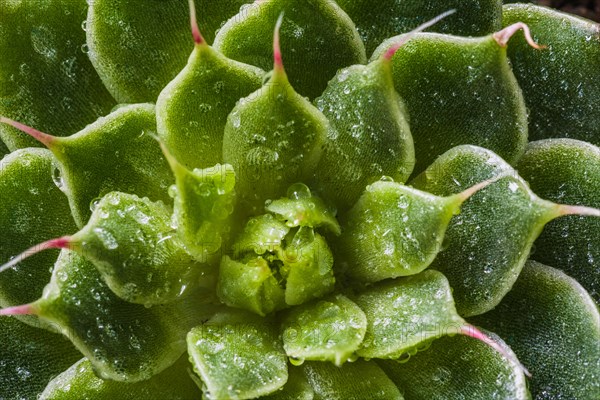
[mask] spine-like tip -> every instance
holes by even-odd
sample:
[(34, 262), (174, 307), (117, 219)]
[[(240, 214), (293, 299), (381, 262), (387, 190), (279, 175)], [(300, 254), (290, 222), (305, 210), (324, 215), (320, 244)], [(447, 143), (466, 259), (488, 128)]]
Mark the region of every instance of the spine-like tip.
[(179, 172), (183, 172), (187, 171), (187, 168), (179, 162), (162, 141), (159, 141), (160, 146), (164, 156), (168, 163), (171, 168), (172, 172), (177, 176)]
[(68, 236), (52, 239), (42, 243), (36, 245), (26, 250), (25, 251), (0, 267), (0, 273), (12, 268), (21, 262), (30, 257), (40, 252), (50, 249), (65, 249), (70, 247), (72, 239)]
[(557, 205), (558, 210), (558, 216), (576, 215), (583, 216), (600, 217), (600, 209), (592, 208), (592, 207), (569, 205)]
[(473, 325), (468, 324), (461, 327), (460, 330), (460, 334), (473, 338), (482, 342), (486, 344), (495, 350), (508, 360), (513, 362), (520, 366), (524, 373), (527, 377), (531, 378), (531, 374), (525, 366), (511, 353), (505, 348), (497, 342), (490, 337), (486, 335)]
[(494, 33), (493, 36), (494, 40), (502, 47), (506, 47), (508, 44), (508, 42), (515, 33), (520, 30), (523, 30), (524, 35), (527, 42), (530, 46), (536, 49), (543, 49), (547, 46), (537, 44), (533, 39), (529, 27), (525, 23), (521, 22), (516, 23), (511, 25), (498, 32)]
[(428, 28), (436, 24), (443, 19), (455, 13), (457, 9), (451, 9), (420, 25), (411, 31), (402, 36), (399, 40), (390, 47), (382, 56), (383, 60), (390, 61), (398, 50), (401, 47), (410, 40), (418, 33), (423, 31)]
[(189, 0), (190, 17), (190, 21), (191, 29), (194, 41), (196, 45), (201, 45), (206, 43), (199, 29), (197, 21), (195, 4), (194, 0)]
[(24, 304), (26, 305), (21, 305), (12, 307), (8, 307), (3, 309), (0, 309), (0, 316), (4, 316), (25, 315), (31, 315), (35, 314), (35, 311), (31, 304)]
[(274, 70), (284, 72), (283, 62), (280, 43), (280, 31), (283, 21), (284, 14), (281, 13), (277, 21), (274, 32), (273, 46), (274, 64)]
[(8, 118), (0, 116), (0, 122), (11, 126), (27, 134), (37, 140), (49, 149), (57, 138), (54, 136), (44, 133), (33, 128)]
[(456, 195), (460, 202), (463, 203), (475, 194), (481, 190), (496, 182), (501, 179), (506, 177), (506, 175), (502, 175), (483, 181), (471, 187)]

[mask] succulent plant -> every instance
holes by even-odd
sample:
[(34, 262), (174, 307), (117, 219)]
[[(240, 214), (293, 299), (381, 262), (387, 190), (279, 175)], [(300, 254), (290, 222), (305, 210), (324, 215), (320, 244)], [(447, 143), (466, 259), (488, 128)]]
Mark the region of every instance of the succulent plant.
[(599, 24), (545, 7), (492, 0), (218, 0), (39, 0), (0, 0), (0, 193), (0, 263), (0, 399), (440, 399), (597, 399), (600, 393), (600, 46)]

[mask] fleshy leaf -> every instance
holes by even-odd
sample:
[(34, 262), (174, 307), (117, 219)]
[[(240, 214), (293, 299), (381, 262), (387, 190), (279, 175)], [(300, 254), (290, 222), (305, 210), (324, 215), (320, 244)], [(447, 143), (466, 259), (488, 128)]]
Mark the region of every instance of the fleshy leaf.
[[(285, 195), (287, 188), (294, 183), (306, 181), (310, 178), (320, 159), (322, 146), (329, 125), (324, 115), (307, 100), (294, 91), (288, 80), (283, 64), (279, 46), (279, 31), (282, 20), (281, 16), (276, 26), (273, 40), (274, 54), (274, 70), (268, 83), (262, 88), (240, 101), (228, 117), (223, 143), (223, 160), (234, 167), (238, 178), (236, 190), (239, 194), (243, 209), (248, 213), (258, 214), (262, 212), (265, 201), (275, 199)], [(256, 2), (252, 7), (274, 4), (280, 0), (265, 2)], [(252, 36), (259, 35), (253, 31)]]
[(340, 365), (347, 361), (359, 347), (365, 336), (367, 321), (364, 313), (359, 307), (346, 297), (338, 294), (321, 300), (293, 308), (283, 319), (282, 334), (285, 353), (299, 364), (305, 360), (330, 361)]
[(30, 305), (1, 310), (3, 314), (27, 313), (36, 315), (62, 332), (91, 362), (97, 375), (103, 379), (133, 382), (146, 380), (173, 364), (185, 352), (185, 334), (213, 310), (202, 304), (202, 299), (190, 295), (184, 301), (150, 308), (126, 302), (118, 298), (104, 283), (94, 265), (73, 252), (63, 249), (55, 265), (50, 284), (45, 288), (43, 297)]
[(444, 235), (452, 216), (459, 212), (461, 204), (479, 188), (474, 187), (458, 195), (449, 197), (438, 197), (402, 184), (388, 181), (379, 181), (370, 185), (346, 217), (336, 254), (345, 262), (339, 266), (347, 275), (358, 282), (376, 282), (384, 279), (416, 274), (428, 267), (441, 249)]
[(363, 399), (402, 400), (403, 397), (396, 386), (376, 363), (360, 360), (352, 363), (346, 363), (342, 367), (338, 367), (328, 362), (305, 362), (302, 367), (315, 393), (314, 400), (358, 400)]
[(600, 55), (600, 24), (588, 20), (547, 8), (528, 4), (511, 4), (503, 7), (503, 22), (506, 26), (521, 20), (529, 25), (536, 40), (548, 46), (547, 50), (540, 52), (531, 49), (523, 39), (516, 37), (507, 50), (514, 73), (524, 94), (529, 111), (529, 123), (530, 139), (535, 140), (550, 138), (568, 138), (584, 140), (600, 146)]
[[(198, 35), (196, 44), (186, 66), (179, 74), (160, 94), (157, 101), (157, 125), (159, 137), (175, 158), (189, 169), (210, 167), (222, 161), (223, 134), (227, 118), (239, 99), (247, 96), (260, 88), (264, 71), (229, 59), (209, 46), (192, 19), (193, 30)], [(204, 1), (209, 4), (222, 3), (213, 1)]]
[(210, 168), (189, 170), (167, 154), (168, 159), (175, 175), (176, 184), (171, 190), (174, 197), (174, 217), (177, 228), (177, 233), (185, 245), (188, 252), (201, 262), (213, 265), (218, 264), (220, 259), (222, 246), (227, 244), (231, 233), (232, 217), (236, 200), (236, 195), (234, 190), (235, 182), (235, 173), (230, 165), (224, 165), (218, 164)]
[(283, 247), (283, 243), (286, 236), (290, 232), (290, 228), (280, 220), (276, 219), (271, 214), (267, 214), (249, 219), (245, 226), (243, 231), (237, 239), (233, 246), (234, 257), (242, 256), (247, 253), (262, 255), (268, 252), (273, 253), (278, 249)]
[(431, 29), (433, 31), (464, 36), (480, 36), (491, 33), (501, 28), (501, 0), (381, 0), (374, 2), (367, 0), (337, 0), (338, 4), (344, 9), (355, 23), (367, 49), (367, 55), (371, 54), (378, 45), (388, 38), (411, 30), (420, 24), (452, 8), (457, 10), (455, 15)]
[(12, 317), (1, 317), (0, 322), (0, 373), (0, 399), (35, 399), (52, 378), (64, 370), (81, 357), (80, 353), (65, 339), (59, 335), (29, 326)]
[(0, 139), (0, 159), (2, 158), (6, 155), (10, 153), (10, 151), (6, 146), (4, 142), (3, 142), (1, 138)]
[(206, 387), (205, 396), (210, 399), (249, 399), (272, 393), (283, 387), (288, 378), (287, 362), (277, 335), (277, 330), (273, 321), (240, 311), (226, 311), (216, 315), (207, 322), (191, 330), (187, 337), (188, 351), (196, 371), (201, 377)]
[(407, 398), (418, 400), (445, 399), (500, 399), (523, 400), (530, 399), (525, 376), (519, 364), (502, 356), (486, 344), (473, 338), (460, 335), (451, 337), (447, 336), (433, 342), (428, 349), (411, 356), (408, 361), (402, 363), (392, 360), (378, 360), (377, 362), (390, 378), (403, 392)]
[(343, 10), (334, 1), (322, 0), (301, 1), (293, 0), (271, 0), (255, 2), (243, 8), (222, 27), (215, 40), (214, 47), (230, 58), (268, 70), (271, 66), (273, 52), (271, 47), (272, 29), (281, 13), (286, 14), (282, 28), (283, 55), (287, 62), (290, 80), (299, 93), (312, 99), (320, 95), (326, 87), (328, 82), (340, 68), (366, 62), (365, 49), (354, 24)]
[(530, 390), (535, 399), (595, 399), (600, 390), (600, 316), (592, 298), (577, 282), (560, 271), (535, 262), (529, 262), (522, 272), (514, 287), (494, 310), (472, 319), (473, 323), (480, 325), (497, 333), (502, 337), (531, 372)]
[(148, 306), (167, 303), (183, 296), (196, 287), (201, 279), (214, 282), (206, 268), (194, 261), (184, 248), (177, 234), (171, 226), (171, 212), (161, 203), (154, 203), (145, 198), (113, 191), (94, 204), (94, 210), (89, 222), (83, 229), (69, 238), (67, 246), (93, 262), (112, 291), (121, 298), (127, 301)]
[(477, 315), (492, 309), (512, 287), (529, 255), (533, 243), (547, 222), (558, 216), (555, 205), (536, 196), (527, 185), (507, 163), (491, 151), (473, 146), (459, 146), (444, 154), (413, 182), (414, 186), (438, 195), (451, 195), (480, 180), (505, 176), (465, 201), (459, 215), (454, 216), (446, 234), (445, 248), (430, 266), (444, 273), (450, 281), (458, 311), (463, 316)]
[[(99, 117), (108, 113), (116, 103), (105, 88), (85, 53), (85, 34), (81, 24), (86, 15), (87, 5), (85, 1), (58, 0), (48, 0), (43, 2), (4, 1), (0, 9), (2, 24), (0, 36), (0, 114), (36, 127), (53, 135), (64, 136), (77, 132)], [(32, 146), (40, 146), (35, 141), (12, 127), (0, 125), (0, 136), (11, 150)]]
[[(53, 155), (46, 149), (23, 149), (14, 152), (2, 160), (0, 172), (0, 191), (2, 198), (2, 206), (0, 210), (0, 229), (2, 233), (0, 241), (0, 260), (4, 261), (44, 240), (73, 232), (76, 228), (71, 216), (67, 199), (53, 182), (51, 173), (52, 169)], [(5, 307), (32, 302), (41, 296), (44, 287), (50, 279), (52, 266), (59, 252), (55, 250), (34, 256), (20, 264), (18, 267), (0, 274), (0, 306)], [(31, 317), (25, 317), (27, 322), (36, 323)]]
[(322, 226), (336, 235), (340, 235), (341, 229), (335, 217), (335, 212), (325, 205), (320, 198), (313, 196), (309, 188), (301, 182), (288, 187), (287, 197), (276, 200), (266, 204), (266, 210), (276, 215), (280, 220), (284, 221), (289, 228), (303, 226), (314, 228)]
[(358, 65), (342, 70), (330, 82), (323, 95), (316, 100), (316, 105), (330, 121), (331, 127), (326, 139), (324, 152), (316, 172), (316, 186), (320, 193), (334, 203), (342, 213), (352, 207), (367, 186), (384, 176), (388, 176), (400, 182), (405, 182), (412, 172), (415, 163), (413, 139), (411, 135), (404, 103), (394, 89), (389, 59), (382, 57), (366, 66)]
[[(457, 145), (470, 144), (481, 146), (496, 152), (510, 163), (515, 163), (522, 154), (527, 142), (527, 113), (522, 93), (510, 68), (504, 43), (500, 44), (493, 35), (475, 38), (468, 38), (430, 33), (418, 33), (396, 52), (392, 59), (395, 88), (406, 103), (411, 120), (410, 128), (414, 139), (416, 161), (415, 174), (421, 172), (440, 155)], [(403, 37), (394, 37), (384, 42), (374, 53), (374, 59), (384, 53)]]
[(357, 353), (360, 357), (373, 358), (397, 358), (408, 352), (413, 354), (418, 350), (418, 346), (422, 346), (433, 339), (446, 335), (459, 333), (466, 324), (464, 320), (457, 314), (448, 281), (440, 272), (429, 270), (416, 275), (378, 284), (353, 298), (354, 302), (363, 310), (367, 318), (367, 329), (364, 341)]
[[(90, 5), (87, 20), (87, 43), (89, 47), (89, 57), (109, 91), (122, 103), (131, 103), (155, 101), (162, 89), (182, 70), (193, 47), (189, 37), (189, 9), (187, 0), (148, 1), (144, 0), (94, 0)], [(238, 12), (239, 7), (251, 0), (197, 0), (200, 26), (209, 42), (213, 41), (215, 31), (230, 17)]]
[(101, 118), (78, 133), (69, 137), (54, 137), (12, 121), (0, 117), (0, 122), (18, 127), (37, 139), (49, 148), (58, 160), (56, 169), (53, 173), (56, 184), (67, 194), (73, 216), (78, 226), (82, 227), (91, 215), (90, 206), (93, 200), (113, 191), (120, 191), (148, 197), (153, 200), (170, 201), (166, 191), (173, 179), (168, 164), (162, 155), (159, 145), (152, 137), (156, 130), (154, 106), (149, 104), (122, 106), (108, 116)]
[(82, 359), (52, 380), (41, 394), (38, 400), (71, 400), (90, 399), (99, 400), (130, 399), (159, 400), (181, 400), (200, 399), (202, 394), (198, 387), (188, 374), (188, 369), (192, 369), (186, 356), (182, 356), (177, 363), (149, 379), (142, 382), (134, 383), (119, 382), (100, 379), (96, 376), (92, 364), (86, 359)]
[[(546, 199), (558, 202), (600, 208), (600, 148), (587, 143), (570, 139), (551, 139), (530, 143), (525, 154), (518, 164), (519, 173), (526, 179), (534, 192)], [(540, 262), (559, 268), (578, 281), (596, 301), (600, 303), (600, 219), (581, 216), (569, 216), (550, 222), (544, 229), (534, 245), (535, 250), (531, 257)]]

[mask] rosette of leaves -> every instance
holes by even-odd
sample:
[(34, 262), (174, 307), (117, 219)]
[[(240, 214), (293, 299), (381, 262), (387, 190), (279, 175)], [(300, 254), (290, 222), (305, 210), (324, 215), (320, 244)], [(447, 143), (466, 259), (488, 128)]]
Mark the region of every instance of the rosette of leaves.
[(0, 0), (0, 193), (0, 258), (0, 399), (374, 399), (597, 399), (600, 392), (600, 318), (597, 304), (600, 275), (600, 102), (600, 25), (544, 7), (491, 0), (448, 1), (278, 0), (164, 0)]

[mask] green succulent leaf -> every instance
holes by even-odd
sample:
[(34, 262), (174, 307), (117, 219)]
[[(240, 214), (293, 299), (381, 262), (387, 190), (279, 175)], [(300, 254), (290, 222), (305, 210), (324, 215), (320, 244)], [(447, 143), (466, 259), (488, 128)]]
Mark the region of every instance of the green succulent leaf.
[(459, 146), (444, 154), (412, 183), (417, 187), (438, 195), (450, 195), (461, 191), (475, 182), (496, 177), (503, 177), (477, 193), (464, 203), (460, 214), (454, 216), (446, 233), (445, 248), (430, 266), (444, 273), (449, 280), (459, 313), (465, 317), (484, 313), (496, 306), (513, 285), (529, 255), (532, 245), (546, 223), (558, 216), (557, 205), (541, 199), (532, 192), (527, 185), (507, 163), (491, 151), (473, 146)]
[(80, 353), (74, 348), (70, 342), (59, 335), (26, 325), (13, 317), (1, 317), (0, 322), (0, 373), (0, 399), (35, 399), (52, 378), (64, 370), (81, 357)]
[[(394, 89), (391, 72), (390, 60), (384, 58), (380, 58), (366, 66), (358, 65), (341, 70), (330, 82), (323, 95), (316, 100), (316, 105), (329, 120), (331, 127), (326, 138), (324, 152), (316, 172), (315, 184), (318, 191), (335, 205), (341, 213), (351, 208), (358, 199), (366, 186), (387, 175), (399, 182), (405, 182), (412, 172), (415, 163), (413, 139), (411, 135), (404, 103)], [(339, 174), (331, 174), (334, 169), (338, 170)]]
[(359, 347), (365, 336), (367, 325), (366, 316), (360, 308), (345, 296), (339, 294), (294, 308), (287, 313), (282, 322), (282, 329), (283, 345), (287, 355), (300, 364), (305, 360), (330, 361), (339, 366), (348, 360)]
[(302, 369), (297, 367), (289, 366), (288, 371), (288, 379), (285, 385), (277, 391), (269, 395), (261, 397), (261, 399), (278, 400), (313, 400), (315, 395), (314, 391), (307, 379)]
[[(519, 173), (528, 181), (533, 191), (548, 200), (565, 203), (600, 208), (600, 149), (588, 143), (570, 139), (550, 139), (530, 143), (525, 154), (518, 164)], [(549, 222), (535, 243), (535, 251), (532, 255), (533, 259), (562, 270), (582, 284), (596, 301), (600, 303), (600, 234), (600, 219), (582, 216), (569, 216)]]
[(418, 400), (495, 399), (527, 400), (531, 398), (527, 388), (527, 382), (521, 366), (517, 363), (502, 356), (485, 343), (466, 336), (447, 336), (434, 341), (428, 349), (411, 356), (407, 362), (400, 362), (392, 360), (378, 360), (377, 362), (392, 380), (403, 392), (407, 398)]
[(283, 56), (286, 61), (291, 83), (299, 93), (312, 99), (320, 95), (336, 72), (341, 68), (366, 62), (365, 49), (354, 24), (347, 15), (335, 2), (327, 0), (271, 0), (256, 2), (242, 9), (239, 14), (230, 19), (219, 31), (214, 43), (215, 48), (229, 58), (259, 67), (265, 70), (270, 69), (273, 57), (272, 42), (272, 29), (281, 13), (286, 14), (281, 33), (283, 46)]
[(39, 400), (79, 400), (83, 399), (106, 400), (134, 400), (138, 399), (153, 400), (188, 400), (201, 398), (202, 393), (196, 384), (189, 376), (188, 371), (191, 367), (186, 356), (182, 356), (177, 363), (149, 379), (139, 383), (127, 383), (100, 379), (95, 373), (92, 364), (85, 358), (80, 360), (52, 380), (41, 394)]
[(419, 25), (450, 9), (457, 9), (456, 14), (432, 28), (433, 31), (464, 36), (480, 36), (489, 34), (501, 28), (502, 1), (496, 0), (380, 0), (375, 3), (368, 0), (336, 0), (341, 8), (345, 10), (354, 22), (365, 44), (368, 56), (387, 38), (410, 31)]
[[(86, 23), (87, 35), (88, 55), (109, 91), (122, 103), (138, 103), (154, 101), (161, 91), (183, 68), (193, 47), (189, 31), (189, 14), (186, 0), (147, 1), (143, 0), (94, 0), (90, 5)], [(215, 32), (227, 19), (237, 13), (241, 5), (251, 0), (199, 0), (200, 27), (210, 43), (213, 39)]]
[(219, 313), (203, 324), (191, 330), (187, 338), (188, 350), (196, 371), (201, 377), (206, 387), (205, 396), (210, 399), (247, 399), (269, 394), (283, 387), (288, 379), (287, 361), (278, 338), (274, 322), (245, 312), (232, 310)]
[(495, 309), (472, 319), (473, 323), (480, 325), (495, 332), (503, 337), (532, 374), (530, 389), (534, 399), (595, 399), (600, 391), (600, 317), (597, 306), (587, 292), (574, 280), (558, 270), (532, 261), (524, 269), (513, 288)]
[(302, 367), (315, 393), (314, 400), (354, 400), (369, 399), (402, 400), (403, 397), (396, 386), (376, 363), (361, 360), (351, 363), (346, 363), (341, 368), (326, 362), (305, 362)]
[(272, 200), (285, 195), (288, 187), (296, 182), (307, 181), (317, 165), (321, 155), (321, 147), (326, 135), (328, 123), (325, 117), (307, 100), (294, 91), (281, 64), (276, 64), (272, 77), (266, 85), (246, 98), (241, 99), (228, 118), (223, 141), (223, 160), (234, 167), (238, 177), (236, 190), (240, 194), (243, 207), (256, 215), (262, 211), (266, 200)]
[(6, 155), (10, 153), (10, 151), (6, 146), (0, 137), (0, 159), (4, 157)]
[(356, 296), (352, 299), (363, 311), (367, 318), (367, 329), (364, 341), (357, 353), (360, 357), (371, 358), (386, 358), (395, 359), (406, 353), (415, 353), (419, 347), (434, 339), (445, 335), (458, 333), (466, 323), (457, 313), (448, 281), (440, 272), (429, 270), (416, 275), (378, 284)]
[[(13, 256), (49, 238), (61, 236), (74, 231), (76, 227), (71, 216), (67, 199), (54, 183), (51, 176), (53, 157), (49, 151), (44, 149), (21, 149), (2, 159), (0, 171), (0, 193), (2, 193), (2, 206), (0, 210), (0, 229), (2, 233), (0, 241), (0, 259), (3, 263)], [(51, 268), (59, 252), (54, 250), (33, 256), (16, 267), (0, 274), (0, 306), (5, 307), (32, 302), (41, 296), (44, 287), (51, 277)], [(27, 317), (26, 322), (35, 324), (35, 320)]]
[[(0, 115), (20, 121), (54, 135), (65, 136), (77, 132), (99, 117), (108, 113), (116, 103), (105, 88), (82, 48), (85, 44), (85, 33), (80, 26), (86, 15), (87, 5), (85, 1), (59, 0), (44, 1), (3, 1), (0, 13), (2, 24), (0, 33)], [(0, 137), (10, 150), (39, 145), (31, 138), (9, 126), (0, 126)]]
[(345, 273), (354, 280), (361, 282), (376, 282), (384, 279), (417, 274), (429, 266), (441, 248), (445, 232), (453, 215), (458, 213), (464, 197), (458, 196), (444, 198), (435, 196), (395, 182), (379, 181), (369, 186), (356, 204), (349, 212), (343, 225), (343, 233), (336, 251), (344, 262), (342, 266)]
[(548, 138), (568, 138), (584, 140), (600, 146), (600, 55), (600, 25), (591, 21), (544, 7), (528, 4), (511, 4), (503, 7), (503, 23), (507, 25), (520, 21), (527, 23), (530, 27), (534, 38), (548, 48), (542, 52), (530, 48), (522, 38), (515, 38), (507, 50), (514, 73), (523, 91), (529, 111), (529, 129), (531, 139), (536, 140)]
[[(505, 48), (492, 35), (475, 38), (468, 38), (430, 33), (417, 33), (412, 39), (398, 50), (392, 58), (393, 74), (395, 88), (406, 103), (411, 120), (410, 128), (413, 135), (416, 159), (415, 174), (421, 172), (440, 155), (455, 146), (469, 144), (485, 147), (497, 153), (511, 164), (515, 163), (522, 154), (527, 142), (527, 114), (524, 100), (516, 79), (511, 71)], [(387, 39), (374, 53), (373, 58), (379, 57), (403, 37)]]
[(103, 379), (133, 382), (145, 380), (162, 371), (174, 363), (185, 352), (185, 334), (194, 326), (201, 322), (212, 310), (203, 304), (201, 297), (189, 296), (183, 301), (150, 308), (121, 300), (106, 286), (94, 265), (74, 252), (62, 250), (54, 269), (51, 282), (46, 288), (42, 298), (28, 306), (30, 312), (58, 328), (91, 362), (97, 375)]
[(228, 59), (220, 53), (211, 48), (206, 42), (202, 41), (195, 46), (186, 66), (179, 74), (161, 93), (157, 101), (157, 124), (159, 137), (175, 158), (188, 168), (207, 168), (221, 162), (223, 157), (223, 135), (228, 115), (240, 99), (247, 96), (261, 87), (263, 70)]
[(198, 261), (212, 265), (218, 264), (223, 246), (228, 244), (236, 201), (236, 194), (234, 190), (236, 178), (232, 166), (218, 164), (210, 168), (189, 170), (168, 155), (175, 177), (176, 185), (170, 189), (174, 198), (174, 217), (178, 234), (185, 245), (187, 251), (195, 257)]
[(209, 271), (194, 261), (186, 251), (171, 225), (171, 212), (161, 203), (154, 203), (144, 198), (118, 192), (111, 192), (98, 201), (88, 224), (80, 231), (69, 238), (69, 247), (93, 262), (112, 291), (123, 300), (148, 306), (167, 303), (188, 294), (190, 289), (196, 289), (201, 278), (211, 280)]

